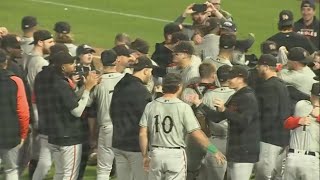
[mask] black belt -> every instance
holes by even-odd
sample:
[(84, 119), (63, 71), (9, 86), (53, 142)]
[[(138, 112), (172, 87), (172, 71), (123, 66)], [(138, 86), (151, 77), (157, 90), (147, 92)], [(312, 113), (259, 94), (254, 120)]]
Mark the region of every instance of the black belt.
[(183, 147), (170, 147), (156, 146), (151, 146), (155, 148), (160, 148), (173, 149), (183, 149)]
[[(305, 151), (304, 154), (307, 155), (316, 156), (316, 152), (309, 151)], [(289, 149), (289, 152), (292, 153), (299, 153), (299, 151), (294, 149)]]

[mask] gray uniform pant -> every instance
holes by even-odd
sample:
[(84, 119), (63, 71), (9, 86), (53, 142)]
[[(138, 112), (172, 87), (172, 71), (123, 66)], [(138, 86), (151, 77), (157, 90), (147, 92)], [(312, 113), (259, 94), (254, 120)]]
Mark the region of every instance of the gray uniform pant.
[(132, 152), (124, 151), (119, 149), (113, 148), (114, 153), (116, 162), (117, 174), (117, 180), (147, 180), (147, 173), (144, 171), (143, 166), (143, 158), (141, 152)]
[(8, 180), (17, 180), (19, 179), (18, 170), (18, 155), (20, 147), (20, 145), (17, 145), (17, 146), (11, 149), (0, 149), (0, 159), (3, 165), (5, 174), (5, 179)]
[(276, 178), (276, 176), (280, 176), (281, 170), (281, 164), (283, 160), (285, 157), (286, 152), (284, 148), (279, 146), (273, 145), (268, 143), (260, 142), (260, 149), (259, 162), (256, 163), (256, 170), (255, 179), (258, 180), (270, 180)]
[(35, 171), (33, 175), (32, 180), (43, 180), (46, 176), (51, 167), (52, 163), (52, 155), (49, 148), (48, 137), (49, 136), (39, 134), (40, 142), (40, 151), (39, 160)]
[(114, 158), (114, 154), (112, 148), (112, 144), (113, 126), (111, 125), (107, 126), (101, 126), (99, 132), (98, 142), (97, 159), (97, 180), (109, 180), (110, 173), (112, 169), (113, 160)]
[(306, 155), (297, 153), (288, 153), (288, 156), (286, 160), (286, 164), (284, 174), (284, 180), (298, 180), (296, 179), (303, 180), (320, 180), (320, 176), (319, 171), (320, 173), (319, 156), (319, 152), (317, 156)]
[[(227, 162), (226, 162), (223, 164), (218, 164), (213, 154), (208, 152), (206, 155), (204, 163), (204, 166), (202, 166), (199, 177), (199, 179), (204, 180), (223, 180), (226, 172), (227, 166)], [(211, 137), (210, 139), (209, 137), (210, 142), (216, 146), (219, 151), (226, 155), (226, 149), (227, 141), (227, 137)]]
[(49, 144), (50, 151), (52, 152), (52, 157), (54, 161), (55, 165), (55, 171), (54, 180), (77, 180), (79, 172), (79, 167), (81, 159), (82, 149), (82, 144), (78, 144), (69, 146), (61, 146), (57, 145)]
[(253, 167), (254, 167), (254, 163), (240, 163), (228, 162), (227, 169), (227, 179), (230, 180), (249, 180), (252, 173)]
[(187, 164), (187, 180), (193, 180), (199, 176), (200, 171), (201, 167), (203, 164), (203, 160), (206, 155), (206, 151), (201, 147), (199, 143), (195, 142), (197, 141), (189, 135), (188, 134), (186, 138), (186, 142), (187, 148), (186, 146)]
[(187, 172), (186, 167), (187, 169), (186, 155), (185, 151), (183, 148), (179, 149), (172, 149), (164, 148), (158, 147), (160, 148), (153, 148), (150, 152), (150, 168), (148, 178), (150, 180), (185, 180), (186, 178)]

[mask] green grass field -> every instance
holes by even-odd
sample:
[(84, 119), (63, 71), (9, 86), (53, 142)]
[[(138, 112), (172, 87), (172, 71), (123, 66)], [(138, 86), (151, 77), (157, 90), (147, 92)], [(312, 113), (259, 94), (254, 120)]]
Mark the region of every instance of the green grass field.
[[(150, 0), (138, 0), (134, 1), (116, 0), (91, 0), (89, 1), (81, 0), (2, 0), (0, 7), (0, 26), (4, 26), (8, 27), (10, 31), (20, 33), (20, 22), (22, 17), (26, 15), (33, 15), (37, 17), (41, 28), (46, 28), (52, 31), (54, 23), (61, 20), (68, 21), (72, 26), (72, 30), (77, 44), (86, 43), (97, 47), (106, 48), (112, 47), (115, 34), (119, 32), (126, 32), (134, 38), (139, 37), (146, 39), (152, 47), (151, 52), (152, 54), (154, 44), (163, 40), (162, 33), (162, 29), (166, 22), (152, 19), (144, 19), (140, 17), (130, 17), (119, 13), (121, 13), (161, 19), (166, 20), (174, 20), (185, 8), (189, 4), (193, 2), (199, 3), (204, 1), (198, 0), (162, 0), (158, 1)], [(253, 32), (256, 36), (257, 40), (253, 48), (253, 52), (259, 53), (259, 44), (268, 37), (277, 31), (277, 23), (278, 13), (283, 9), (289, 9), (293, 11), (297, 20), (300, 16), (299, 9), (300, 0), (243, 0), (239, 1), (227, 0), (223, 0), (222, 7), (231, 12), (238, 27), (239, 33), (239, 37), (245, 37), (249, 32)], [(117, 12), (111, 15), (110, 11)], [(63, 9), (68, 8), (68, 10)]]
[[(200, 0), (136, 0), (134, 1), (124, 0), (24, 0), (2, 0), (0, 4), (0, 26), (6, 26), (11, 32), (20, 33), (20, 22), (22, 17), (26, 15), (32, 15), (38, 17), (39, 27), (53, 31), (53, 24), (58, 21), (68, 21), (72, 26), (72, 30), (77, 44), (86, 43), (93, 46), (103, 48), (110, 48), (113, 46), (114, 36), (120, 32), (126, 32), (133, 38), (140, 37), (148, 41), (152, 48), (150, 52), (152, 54), (154, 43), (163, 41), (162, 31), (163, 27), (166, 23), (166, 20), (171, 21), (181, 14), (187, 5), (194, 2), (199, 3), (204, 2)], [(252, 50), (255, 53), (259, 54), (259, 44), (268, 37), (277, 32), (277, 27), (278, 13), (285, 8), (293, 11), (296, 19), (300, 18), (299, 8), (300, 4), (300, 0), (222, 0), (222, 7), (233, 15), (235, 21), (238, 27), (239, 37), (244, 37), (251, 32), (256, 35), (256, 42)], [(88, 180), (95, 179), (95, 167), (88, 167), (85, 179)], [(52, 178), (52, 170), (48, 178)]]

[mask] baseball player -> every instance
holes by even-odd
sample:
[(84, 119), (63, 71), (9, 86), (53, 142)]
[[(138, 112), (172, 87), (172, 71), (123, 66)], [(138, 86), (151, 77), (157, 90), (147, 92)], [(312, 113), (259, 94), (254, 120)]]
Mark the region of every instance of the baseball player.
[[(227, 65), (222, 65), (217, 71), (217, 76), (221, 87), (215, 89), (206, 93), (203, 99), (203, 103), (212, 109), (216, 109), (213, 103), (213, 100), (219, 98), (225, 102), (236, 92), (228, 87), (228, 73), (231, 69), (231, 66)], [(220, 151), (225, 155), (226, 153), (227, 140), (228, 128), (228, 120), (224, 120), (218, 123), (215, 123), (211, 121), (208, 122), (209, 129), (211, 134), (209, 139), (211, 143), (215, 144)], [(205, 170), (203, 174), (199, 174), (202, 179), (210, 180), (214, 179), (215, 180), (223, 180), (226, 172), (227, 167), (227, 163), (221, 164), (216, 163), (212, 158), (212, 154), (208, 153), (207, 154), (204, 162), (205, 166)]]
[(113, 93), (115, 85), (123, 78), (124, 74), (117, 71), (119, 64), (116, 60), (117, 60), (117, 53), (113, 50), (107, 50), (102, 52), (101, 56), (101, 60), (104, 67), (103, 72), (102, 78), (100, 84), (95, 88), (88, 101), (89, 106), (94, 100), (97, 105), (97, 117), (99, 129), (98, 147), (97, 156), (97, 180), (102, 180), (109, 179), (110, 174), (112, 167), (114, 156), (114, 154), (111, 148), (112, 144), (113, 125), (110, 116), (109, 112), (111, 100)]
[[(181, 95), (181, 100), (188, 103), (187, 99), (190, 94), (197, 94), (202, 97), (205, 97), (207, 93), (208, 93), (217, 87), (214, 85), (216, 70), (214, 65), (209, 63), (204, 63), (199, 66), (200, 81), (189, 85), (183, 91)], [(202, 149), (192, 136), (186, 136), (186, 142), (187, 146), (186, 151), (188, 163), (187, 170), (188, 170), (187, 179), (193, 180), (197, 177), (201, 168), (202, 161), (206, 154), (206, 151)], [(202, 131), (209, 137), (210, 137), (209, 129), (207, 124), (206, 119), (200, 111), (195, 111), (195, 115), (200, 125)]]
[(320, 129), (319, 103), (320, 91), (320, 83), (314, 83), (312, 87), (310, 101), (304, 100), (299, 101), (296, 105), (295, 108), (294, 116), (287, 119), (285, 123), (285, 128), (291, 129), (291, 134), (290, 147), (285, 167), (284, 178), (286, 180), (319, 180), (320, 178), (319, 154), (320, 150), (319, 144), (320, 142), (320, 137), (319, 133)]
[[(190, 106), (177, 98), (180, 94), (182, 90), (182, 80), (181, 75), (168, 73), (163, 80), (163, 88), (164, 96), (157, 99), (149, 103), (146, 107), (140, 122), (140, 133), (139, 138), (141, 151), (143, 156), (144, 169), (149, 172), (149, 179), (155, 180), (170, 179), (177, 179), (181, 180), (186, 179), (186, 168), (187, 164), (186, 160), (185, 145), (184, 139), (186, 134), (188, 133), (193, 137), (204, 147), (210, 152), (215, 154), (216, 160), (220, 163), (224, 162), (225, 158), (208, 139), (202, 131)], [(148, 155), (148, 145), (150, 145), (150, 152)]]

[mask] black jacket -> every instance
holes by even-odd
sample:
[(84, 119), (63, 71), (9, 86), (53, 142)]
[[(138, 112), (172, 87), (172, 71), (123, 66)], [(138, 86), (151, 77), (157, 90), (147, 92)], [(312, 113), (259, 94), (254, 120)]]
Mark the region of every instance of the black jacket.
[[(29, 117), (29, 106), (23, 106), (22, 108), (23, 103), (18, 91), (19, 85), (12, 77), (16, 77), (17, 78), (15, 74), (8, 70), (0, 69), (0, 112), (1, 116), (0, 121), (1, 124), (0, 129), (0, 149), (10, 149), (16, 146), (20, 143), (21, 138), (26, 138), (21, 136), (21, 129), (28, 129)], [(28, 117), (21, 119), (21, 115), (19, 118), (20, 113), (25, 113)], [(20, 122), (23, 120), (25, 122)], [(26, 132), (25, 135), (26, 137)]]
[(298, 21), (294, 23), (294, 31), (305, 36), (311, 40), (311, 41), (317, 49), (320, 49), (320, 21), (314, 15), (314, 19), (312, 23), (308, 26), (305, 25), (303, 21), (303, 18), (299, 19)]
[(160, 43), (156, 43), (155, 47), (155, 51), (152, 55), (151, 59), (155, 61), (158, 65), (160, 67), (165, 68), (169, 66), (172, 62), (173, 57), (172, 52), (172, 51), (165, 46), (164, 42)]
[(277, 44), (277, 48), (284, 46), (289, 50), (294, 47), (301, 47), (308, 51), (311, 55), (314, 51), (318, 50), (316, 48), (310, 40), (304, 36), (295, 32), (290, 32), (286, 33), (280, 32), (271, 37), (267, 40), (273, 41)]
[(147, 103), (151, 102), (151, 95), (144, 85), (140, 79), (130, 74), (126, 74), (118, 83), (115, 87), (110, 107), (110, 116), (112, 120), (113, 126), (113, 133), (112, 146), (115, 148), (127, 151), (134, 152), (140, 152), (139, 141), (139, 130), (140, 128), (139, 123)]
[(269, 143), (278, 146), (284, 146), (288, 145), (289, 141), (289, 131), (284, 128), (284, 122), (291, 114), (291, 107), (290, 96), (287, 88), (284, 82), (277, 77), (272, 77), (267, 80), (263, 81), (263, 83), (257, 88), (256, 92), (260, 110), (261, 139), (262, 142)]
[(226, 104), (227, 109), (223, 112), (218, 112), (209, 108), (203, 104), (198, 107), (204, 112), (208, 119), (217, 123), (227, 118), (229, 122), (228, 137), (227, 153), (226, 157), (229, 162), (246, 163), (254, 163), (259, 160), (260, 146), (260, 139), (259, 116), (258, 103), (254, 93), (252, 89), (248, 87), (244, 87), (236, 92), (233, 96), (232, 95)]
[(49, 143), (62, 146), (68, 146), (78, 144), (82, 144), (85, 139), (85, 132), (83, 128), (83, 123), (79, 118), (72, 115), (71, 111), (77, 107), (78, 107), (78, 98), (69, 84), (68, 80), (64, 76), (53, 69), (48, 69), (52, 67), (49, 67), (40, 74), (36, 76), (35, 86), (35, 90), (36, 100), (39, 110), (39, 114), (40, 126), (41, 133), (48, 134), (48, 139)]

